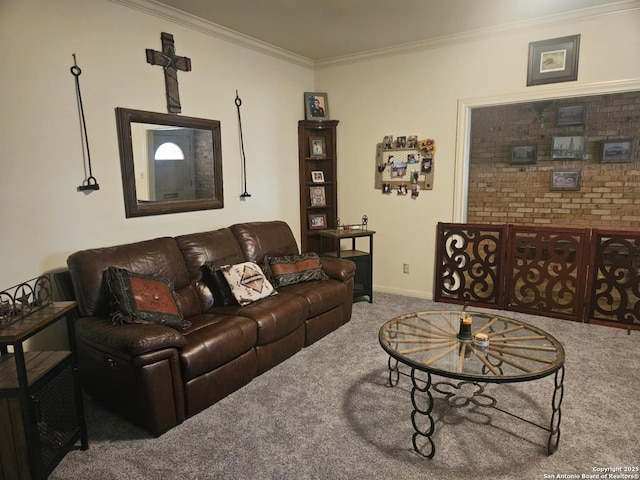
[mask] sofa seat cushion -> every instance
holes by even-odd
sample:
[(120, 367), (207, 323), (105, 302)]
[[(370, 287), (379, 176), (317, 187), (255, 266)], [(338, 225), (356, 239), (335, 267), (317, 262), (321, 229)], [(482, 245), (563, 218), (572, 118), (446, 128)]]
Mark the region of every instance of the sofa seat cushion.
[(287, 336), (301, 326), (309, 316), (309, 305), (306, 299), (300, 295), (285, 293), (278, 294), (245, 306), (212, 307), (208, 312), (224, 313), (246, 317), (251, 319), (257, 324), (257, 338), (256, 345), (266, 345)]
[(326, 280), (321, 280), (305, 282), (289, 285), (284, 287), (280, 287), (279, 292), (281, 294), (285, 293), (297, 295), (303, 297), (309, 306), (309, 317), (314, 317), (324, 313), (344, 303), (347, 295), (347, 289), (345, 284), (337, 280), (330, 279)]
[(187, 381), (217, 368), (239, 357), (246, 352), (252, 349), (256, 342), (257, 334), (256, 323), (249, 318), (231, 315), (209, 314), (203, 314), (190, 318), (192, 326), (182, 332), (186, 340), (186, 345), (182, 348), (180, 355), (183, 371), (184, 380)]

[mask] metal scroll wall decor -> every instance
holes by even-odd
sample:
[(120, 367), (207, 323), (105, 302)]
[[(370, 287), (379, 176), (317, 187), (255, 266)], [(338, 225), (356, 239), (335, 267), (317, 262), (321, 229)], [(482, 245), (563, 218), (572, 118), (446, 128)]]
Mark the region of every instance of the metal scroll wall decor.
[(76, 94), (82, 125), (82, 134), (84, 142), (86, 157), (86, 162), (88, 169), (89, 176), (84, 180), (82, 185), (77, 188), (77, 190), (87, 192), (95, 190), (99, 190), (99, 185), (92, 172), (92, 168), (86, 124), (81, 94), (79, 79), (82, 72), (80, 68), (77, 66), (76, 53), (72, 54), (74, 60), (74, 64), (70, 69), (71, 73), (75, 78)]

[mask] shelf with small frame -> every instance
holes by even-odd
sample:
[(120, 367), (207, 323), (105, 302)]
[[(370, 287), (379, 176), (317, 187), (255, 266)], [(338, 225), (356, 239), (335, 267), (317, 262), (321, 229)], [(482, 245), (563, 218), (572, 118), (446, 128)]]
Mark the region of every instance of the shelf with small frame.
[(298, 124), (299, 170), (300, 206), (300, 223), (301, 233), (300, 248), (302, 252), (318, 252), (320, 248), (320, 236), (318, 232), (324, 228), (335, 228), (337, 220), (337, 180), (336, 131), (339, 120), (300, 120)]

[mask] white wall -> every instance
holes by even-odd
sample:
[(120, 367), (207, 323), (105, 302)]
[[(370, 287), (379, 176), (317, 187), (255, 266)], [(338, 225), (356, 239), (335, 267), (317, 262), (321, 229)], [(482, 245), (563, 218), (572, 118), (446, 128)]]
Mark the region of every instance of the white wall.
[[(374, 290), (431, 298), (433, 289), (436, 223), (460, 221), (457, 204), (461, 202), (454, 192), (461, 184), (455, 163), (463, 161), (465, 118), (458, 120), (458, 105), (484, 103), (473, 99), (483, 98), (485, 103), (497, 103), (545, 96), (583, 94), (591, 90), (606, 89), (610, 82), (635, 80), (640, 89), (640, 2), (627, 2), (636, 9), (632, 12), (555, 22), (550, 24), (522, 25), (516, 29), (487, 32), (419, 51), (389, 55), (352, 57), (349, 62), (329, 62), (316, 70), (316, 90), (328, 92), (331, 118), (338, 119), (338, 177), (339, 217), (346, 222), (355, 222), (364, 214), (368, 214), (370, 227), (377, 232), (374, 238)], [(374, 186), (376, 144), (389, 134), (396, 136), (416, 134), (421, 138), (435, 138), (437, 146), (434, 187), (432, 191), (422, 191), (418, 198), (382, 195)], [(581, 33), (578, 82), (532, 87), (526, 87), (527, 59), (529, 42)], [(403, 274), (403, 263), (410, 263), (410, 275)]]
[[(298, 189), (297, 156), (297, 120), (304, 118), (303, 91), (313, 91), (313, 69), (248, 49), (184, 25), (107, 0), (0, 0), (0, 43), (4, 48), (0, 60), (0, 141), (1, 149), (0, 198), (0, 290), (54, 269), (66, 266), (66, 257), (76, 250), (217, 228), (244, 221), (282, 219), (299, 235)], [(161, 49), (160, 32), (173, 33), (177, 54), (191, 57), (192, 72), (178, 72), (182, 115), (221, 120), (225, 203), (225, 209), (125, 219), (116, 125), (115, 108), (120, 107), (166, 113), (165, 88), (162, 67), (146, 64), (145, 48)], [(101, 189), (87, 194), (76, 192), (84, 177), (80, 123), (71, 68), (75, 52), (77, 57), (94, 174)], [(240, 95), (250, 198), (241, 201), (241, 167), (235, 99), (236, 88)]]
[[(0, 0), (0, 106), (1, 173), (0, 178), (0, 289), (66, 265), (66, 257), (75, 250), (216, 228), (241, 221), (283, 219), (299, 234), (298, 190), (297, 155), (297, 121), (303, 117), (303, 91), (328, 91), (331, 118), (339, 119), (338, 133), (339, 177), (339, 217), (346, 222), (357, 222), (364, 213), (375, 231), (374, 289), (426, 297), (432, 294), (436, 222), (455, 220), (458, 188), (464, 124), (458, 117), (458, 105), (473, 105), (485, 97), (496, 103), (510, 99), (536, 98), (559, 91), (579, 95), (608, 82), (640, 80), (640, 0), (626, 2), (636, 9), (627, 13), (495, 31), (407, 53), (357, 58), (322, 66), (314, 72), (303, 63), (249, 49), (190, 24), (125, 6), (121, 0)], [(166, 113), (164, 82), (161, 68), (146, 64), (145, 48), (160, 49), (160, 32), (174, 34), (177, 54), (191, 57), (193, 71), (178, 74), (183, 115), (221, 120), (222, 132), (225, 209), (130, 219), (125, 219), (114, 108), (122, 107)], [(384, 196), (374, 188), (375, 146), (386, 134), (436, 138), (435, 189), (421, 193), (419, 198)], [(578, 81), (560, 85), (525, 87), (528, 42), (578, 33), (582, 35)], [(84, 178), (81, 133), (71, 67), (73, 52), (77, 55), (94, 172), (101, 189), (86, 195), (75, 190)], [(235, 97), (238, 88), (241, 98), (250, 198), (241, 202), (241, 177)], [(410, 263), (410, 275), (402, 274), (402, 263)]]

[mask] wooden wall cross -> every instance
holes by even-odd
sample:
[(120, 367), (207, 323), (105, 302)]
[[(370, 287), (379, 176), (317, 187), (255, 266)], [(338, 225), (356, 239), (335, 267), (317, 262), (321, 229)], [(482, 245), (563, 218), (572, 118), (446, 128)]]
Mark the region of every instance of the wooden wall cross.
[(191, 71), (191, 62), (190, 58), (175, 55), (175, 48), (173, 35), (164, 32), (161, 34), (162, 46), (161, 52), (150, 49), (146, 49), (146, 54), (147, 62), (153, 65), (160, 65), (164, 68), (167, 103), (167, 108), (169, 113), (181, 113), (181, 107), (178, 87), (177, 70), (186, 71)]

